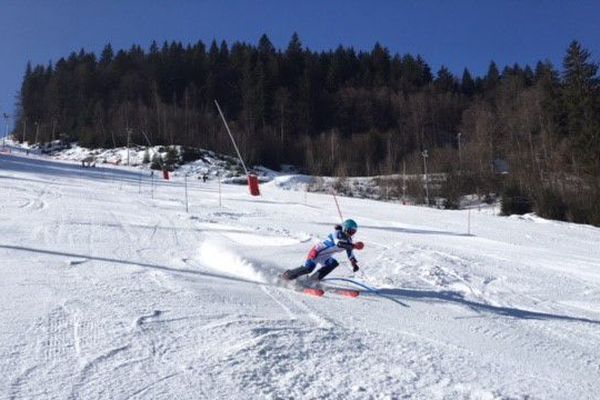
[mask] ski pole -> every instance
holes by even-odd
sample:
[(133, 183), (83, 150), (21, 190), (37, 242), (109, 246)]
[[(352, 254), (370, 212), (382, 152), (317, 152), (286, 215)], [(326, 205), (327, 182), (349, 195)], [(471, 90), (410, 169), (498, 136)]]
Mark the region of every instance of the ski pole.
[(354, 274), (360, 278), (366, 281), (367, 281), (367, 279), (363, 272), (359, 270), (360, 271), (355, 272)]

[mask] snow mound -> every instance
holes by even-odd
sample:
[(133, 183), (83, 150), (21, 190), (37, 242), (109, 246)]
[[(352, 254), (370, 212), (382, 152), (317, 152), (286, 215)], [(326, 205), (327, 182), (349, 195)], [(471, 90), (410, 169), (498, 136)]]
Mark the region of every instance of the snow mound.
[(302, 242), (296, 238), (288, 237), (268, 236), (258, 235), (252, 233), (244, 232), (227, 232), (222, 234), (227, 237), (233, 241), (247, 246), (261, 247), (270, 246), (283, 246)]
[(273, 179), (272, 184), (277, 187), (286, 190), (297, 190), (306, 191), (309, 186), (314, 183), (314, 177), (305, 175), (283, 175), (277, 177)]
[(224, 244), (212, 241), (203, 242), (199, 250), (200, 260), (207, 260), (207, 266), (214, 270), (246, 280), (262, 283), (270, 283), (270, 281), (264, 273), (257, 268), (249, 261), (236, 254), (233, 250), (228, 248)]
[(521, 215), (517, 214), (513, 214), (508, 217), (508, 218), (516, 220), (520, 220), (541, 224), (547, 224), (558, 223), (558, 221), (554, 221), (543, 218), (534, 213), (529, 213)]

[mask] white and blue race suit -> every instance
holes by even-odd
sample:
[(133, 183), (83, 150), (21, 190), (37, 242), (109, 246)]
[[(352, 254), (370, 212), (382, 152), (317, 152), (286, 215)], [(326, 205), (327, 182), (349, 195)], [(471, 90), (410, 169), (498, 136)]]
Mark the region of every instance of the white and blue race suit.
[(352, 262), (356, 262), (356, 259), (353, 253), (354, 246), (352, 242), (352, 238), (341, 230), (337, 230), (333, 233), (329, 234), (325, 240), (317, 244), (310, 250), (304, 267), (312, 272), (317, 264), (333, 269), (340, 264), (333, 258), (333, 254), (345, 251), (347, 253), (348, 259)]

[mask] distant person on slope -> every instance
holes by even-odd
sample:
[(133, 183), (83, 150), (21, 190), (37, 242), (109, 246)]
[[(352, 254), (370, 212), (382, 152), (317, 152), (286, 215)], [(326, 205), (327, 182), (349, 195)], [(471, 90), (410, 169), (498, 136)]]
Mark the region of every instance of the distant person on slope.
[(361, 250), (364, 246), (363, 242), (352, 243), (352, 236), (357, 232), (357, 225), (355, 221), (351, 219), (347, 219), (340, 225), (335, 225), (335, 232), (328, 235), (325, 240), (315, 245), (310, 251), (304, 266), (286, 271), (282, 274), (282, 278), (286, 280), (293, 280), (303, 275), (310, 274), (316, 267), (320, 263), (322, 267), (314, 274), (309, 278), (312, 280), (321, 280), (335, 269), (339, 264), (337, 260), (331, 256), (336, 253), (346, 251), (348, 257), (352, 265), (354, 273), (360, 269), (353, 253), (354, 249)]

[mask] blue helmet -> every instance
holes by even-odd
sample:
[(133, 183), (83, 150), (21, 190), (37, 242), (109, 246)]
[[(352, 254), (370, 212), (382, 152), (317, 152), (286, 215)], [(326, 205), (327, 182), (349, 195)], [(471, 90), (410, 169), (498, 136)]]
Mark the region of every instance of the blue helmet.
[(358, 226), (356, 222), (355, 221), (351, 219), (346, 219), (342, 224), (342, 229), (344, 233), (352, 235), (353, 234), (357, 231)]

